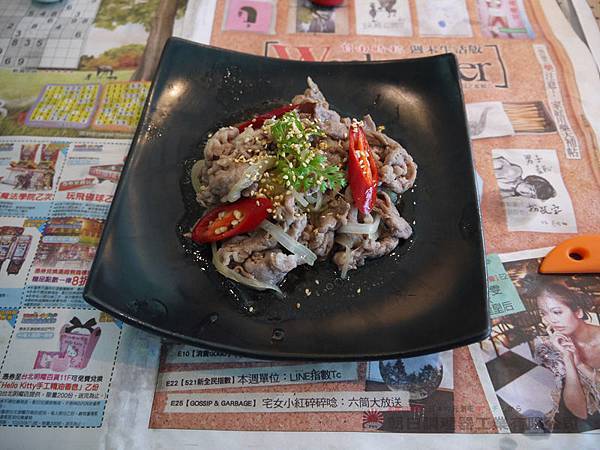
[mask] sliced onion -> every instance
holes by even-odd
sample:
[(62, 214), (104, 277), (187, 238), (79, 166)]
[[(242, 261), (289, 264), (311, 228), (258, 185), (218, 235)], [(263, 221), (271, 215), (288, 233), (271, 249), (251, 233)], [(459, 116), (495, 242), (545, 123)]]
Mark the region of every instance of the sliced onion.
[(335, 242), (345, 247), (352, 246), (353, 240), (351, 236), (343, 234), (339, 234), (335, 236)]
[(217, 254), (216, 242), (211, 244), (213, 257), (212, 258), (212, 262), (218, 272), (226, 277), (239, 283), (253, 288), (259, 290), (275, 290), (278, 294), (283, 295), (283, 294), (279, 287), (273, 284), (262, 282), (258, 280), (246, 277), (222, 263)]
[(369, 239), (371, 239), (375, 241), (379, 238), (380, 234), (380, 232), (378, 228), (374, 233), (369, 235)]
[(205, 160), (201, 159), (196, 161), (192, 167), (191, 172), (191, 182), (194, 189), (196, 193), (200, 192), (202, 185), (200, 179), (201, 171), (205, 164)]
[(224, 200), (228, 202), (233, 202), (239, 199), (243, 190), (250, 186), (261, 177), (264, 172), (274, 166), (276, 161), (276, 157), (267, 157), (259, 160), (255, 162), (249, 163), (247, 167), (240, 178), (230, 189)]
[(347, 277), (347, 273), (349, 269), (350, 260), (352, 249), (352, 238), (347, 235), (339, 235), (335, 237), (335, 242), (345, 247), (344, 258), (344, 262), (341, 269), (341, 278), (346, 279)]
[(317, 257), (310, 249), (298, 242), (290, 236), (280, 227), (266, 220), (265, 220), (258, 226), (266, 231), (272, 236), (286, 249), (294, 254), (303, 262), (307, 263), (312, 266), (316, 262)]
[(381, 219), (379, 215), (377, 215), (372, 223), (367, 224), (367, 223), (360, 224), (358, 223), (349, 223), (341, 227), (337, 232), (350, 234), (373, 235), (378, 229)]
[(346, 246), (344, 254), (344, 259), (345, 257), (344, 264), (342, 265), (341, 274), (341, 278), (346, 279), (349, 268), (352, 250), (350, 246)]
[(303, 207), (307, 207), (308, 205), (308, 203), (303, 194), (300, 193), (294, 190), (292, 193), (292, 194), (297, 202)]

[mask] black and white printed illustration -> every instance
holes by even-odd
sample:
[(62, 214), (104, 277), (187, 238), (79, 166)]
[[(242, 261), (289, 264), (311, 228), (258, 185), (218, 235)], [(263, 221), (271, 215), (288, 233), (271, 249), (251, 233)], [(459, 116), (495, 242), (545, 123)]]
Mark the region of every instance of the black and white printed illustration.
[(577, 231), (576, 222), (571, 199), (562, 179), (558, 160), (555, 150), (512, 149), (506, 150), (494, 149), (492, 152), (494, 172), (506, 212), (508, 231), (523, 231), (565, 233), (572, 233)]
[(501, 102), (480, 102), (476, 103), (467, 103), (466, 108), (468, 119), (469, 130), (471, 139), (479, 139), (514, 135), (515, 132), (507, 115), (504, 110)]
[(395, 36), (412, 36), (412, 29), (410, 9), (408, 0), (355, 0), (355, 6), (356, 26), (357, 34), (362, 35)]

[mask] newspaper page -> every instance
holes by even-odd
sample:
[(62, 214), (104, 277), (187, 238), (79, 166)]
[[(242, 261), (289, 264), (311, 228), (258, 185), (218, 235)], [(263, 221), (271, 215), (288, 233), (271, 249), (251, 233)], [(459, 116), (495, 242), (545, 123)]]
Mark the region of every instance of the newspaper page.
[[(369, 61), (423, 56), (452, 52), (458, 57), (476, 169), (481, 181), (481, 203), (488, 256), (492, 318), (522, 314), (526, 309), (496, 253), (552, 245), (573, 234), (597, 231), (597, 221), (589, 206), (597, 202), (598, 178), (596, 172), (597, 139), (589, 123), (581, 119), (583, 106), (572, 92), (576, 90), (569, 60), (549, 29), (541, 2), (516, 0), (372, 2), (345, 2), (340, 9), (322, 11), (308, 3), (278, 1), (276, 34), (272, 35), (244, 30), (226, 30), (219, 25), (235, 12), (226, 2), (217, 1), (209, 44), (260, 55), (306, 61), (365, 60)], [(151, 421), (152, 427), (204, 428), (231, 429), (234, 413), (228, 410), (212, 417), (198, 415), (204, 406), (214, 413), (214, 397), (208, 397), (207, 387), (193, 386), (196, 396), (169, 394), (161, 383), (173, 370), (184, 373), (183, 383), (190, 375), (189, 366), (172, 365), (172, 348), (163, 350)], [(429, 423), (437, 422), (438, 430), (454, 428), (458, 432), (502, 432), (511, 431), (485, 392), (465, 394), (473, 385), (462, 384), (462, 378), (474, 373), (473, 383), (479, 386), (479, 367), (459, 350), (454, 351), (453, 361), (458, 361), (462, 376), (456, 380), (451, 418), (441, 409), (426, 408)], [(405, 360), (391, 364), (384, 362), (369, 363), (358, 380), (358, 389), (394, 389), (384, 380), (385, 366), (401, 371), (410, 365)], [(234, 429), (272, 429), (274, 422), (288, 430), (308, 429), (299, 418), (282, 419), (287, 413), (272, 413), (238, 421)], [(259, 387), (232, 385), (221, 392), (248, 392), (246, 404), (258, 405)], [(215, 360), (214, 375), (236, 377), (235, 367)], [(370, 425), (365, 428), (385, 431), (400, 431), (382, 410), (385, 426)], [(332, 382), (310, 387), (313, 392), (346, 390)], [(409, 397), (414, 414), (418, 400), (412, 391)], [(484, 412), (477, 410), (477, 399), (486, 398)], [(202, 400), (206, 402), (189, 409), (181, 404)], [(209, 380), (205, 365), (193, 369)], [(326, 413), (319, 422), (329, 424)], [(441, 401), (442, 396), (439, 392), (431, 396)], [(305, 412), (306, 420), (315, 412)], [(283, 386), (282, 390), (301, 389)], [(176, 403), (169, 407), (168, 398)]]
[[(150, 448), (162, 435), (163, 442), (197, 446), (198, 435), (168, 433), (173, 429), (472, 433), (592, 431), (598, 429), (591, 370), (599, 367), (584, 356), (570, 351), (578, 342), (566, 326), (550, 323), (549, 295), (534, 294), (553, 282), (535, 278), (540, 252), (506, 256), (507, 252), (555, 245), (576, 233), (598, 233), (598, 104), (590, 93), (598, 92), (584, 53), (549, 2), (538, 0), (372, 0), (347, 0), (337, 9), (320, 8), (304, 0), (198, 0), (159, 2), (173, 8), (160, 25), (172, 35), (194, 37), (212, 45), (258, 55), (308, 61), (371, 61), (456, 53), (465, 98), (484, 227), (494, 334), (480, 345), (419, 357), (370, 362), (319, 363), (259, 361), (171, 343), (161, 345), (157, 338), (127, 326), (86, 304), (81, 295), (118, 179), (150, 85), (145, 44), (152, 39), (158, 2), (71, 1), (46, 6), (40, 2), (0, 0), (0, 427), (7, 446), (55, 445), (33, 432), (60, 433), (62, 448), (81, 448), (93, 440), (101, 448)], [(582, 303), (570, 316), (573, 323), (597, 328), (598, 278), (564, 277), (566, 296)], [(519, 178), (544, 177), (555, 195), (544, 201), (532, 183), (520, 183)], [(511, 181), (518, 196), (503, 196), (500, 179), (517, 170), (522, 173)], [(526, 221), (512, 210), (508, 200), (528, 201)], [(587, 401), (563, 395), (566, 384), (579, 386)], [(578, 375), (560, 369), (570, 367), (572, 357)], [(355, 432), (353, 440), (344, 442), (366, 442)], [(250, 442), (256, 442), (253, 434), (242, 434)]]
[(289, 431), (375, 431), (408, 432), (454, 432), (454, 371), (452, 351), (418, 357), (371, 362), (305, 363), (292, 363), (256, 360), (188, 346), (174, 344), (164, 345), (150, 425), (154, 428), (273, 430), (281, 429), (283, 423)]
[[(90, 0), (53, 2), (10, 1), (2, 0), (0, 4), (0, 426), (4, 430), (65, 428), (83, 430), (101, 429), (103, 423), (123, 328), (123, 323), (89, 306), (83, 299), (82, 293), (124, 163), (150, 87), (151, 75), (141, 70), (152, 55), (144, 51), (145, 45), (159, 29), (151, 24), (156, 20), (158, 2), (123, 2)], [(164, 4), (172, 20), (160, 23), (172, 35), (186, 34), (185, 11), (197, 7), (197, 0)]]
[(501, 409), (500, 421), (514, 433), (529, 432), (582, 432), (600, 429), (600, 414), (596, 365), (597, 353), (589, 344), (600, 335), (600, 324), (598, 310), (600, 303), (600, 275), (543, 275), (538, 273), (539, 263), (548, 250), (544, 248), (494, 256), (500, 263), (500, 270), (510, 282), (502, 286), (496, 284), (492, 296), (503, 295), (518, 303), (517, 309), (508, 301), (505, 308), (496, 308), (491, 337), (480, 344), (471, 345), (472, 351), (485, 367), (481, 374), (483, 386)]
[[(0, 277), (0, 302), (3, 360), (0, 378), (0, 426), (61, 427), (101, 427), (121, 331), (122, 324), (106, 314), (92, 308), (82, 299), (82, 293), (119, 175), (123, 157), (129, 149), (130, 140), (102, 140), (22, 136), (0, 138), (0, 147), (6, 151), (1, 168), (2, 203)], [(94, 169), (113, 169), (112, 175)], [(76, 194), (72, 199), (66, 192)]]

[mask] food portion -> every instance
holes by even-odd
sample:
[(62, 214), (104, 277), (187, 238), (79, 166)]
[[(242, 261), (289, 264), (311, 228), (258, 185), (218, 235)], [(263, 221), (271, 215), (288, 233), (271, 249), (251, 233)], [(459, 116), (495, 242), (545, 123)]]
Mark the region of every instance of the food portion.
[(396, 206), (400, 196), (414, 184), (417, 168), (412, 158), (400, 144), (383, 133), (383, 127), (377, 127), (368, 114), (360, 121), (342, 117), (332, 109), (315, 83), (309, 77), (307, 90), (289, 104), (236, 125), (222, 128), (208, 138), (204, 151), (204, 159), (197, 161), (191, 171), (192, 183), (197, 194), (197, 201), (208, 210), (196, 223), (189, 235), (196, 243), (212, 245), (214, 266), (223, 275), (245, 285), (261, 290), (269, 289), (281, 292), (278, 285), (290, 271), (303, 264), (313, 265), (319, 260), (331, 259), (338, 267), (343, 278), (352, 270), (364, 265), (368, 259), (382, 256), (392, 252), (401, 241), (411, 236), (412, 228), (400, 214)]

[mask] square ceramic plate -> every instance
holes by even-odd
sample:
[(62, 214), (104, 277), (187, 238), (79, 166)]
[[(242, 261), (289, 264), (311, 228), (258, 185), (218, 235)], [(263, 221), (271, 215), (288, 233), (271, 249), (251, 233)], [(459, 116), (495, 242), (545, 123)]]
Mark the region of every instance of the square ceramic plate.
[[(377, 359), (439, 351), (479, 340), (489, 335), (486, 277), (479, 210), (462, 95), (455, 57), (451, 54), (420, 59), (379, 62), (309, 63), (265, 58), (216, 49), (173, 38), (167, 44), (113, 202), (84, 295), (89, 303), (131, 324), (186, 343), (267, 358), (316, 359), (336, 360)], [(343, 116), (360, 117), (368, 113), (408, 150), (418, 164), (417, 185), (402, 197), (399, 210), (414, 227), (414, 236), (389, 255), (369, 262), (342, 281), (333, 263), (323, 262), (293, 270), (282, 283), (286, 299), (241, 287), (219, 275), (210, 265), (210, 249), (204, 246), (185, 247), (182, 234), (203, 212), (194, 202), (188, 171), (193, 161), (200, 158), (207, 135), (222, 126), (285, 103), (306, 88), (307, 75), (317, 82), (332, 107)]]

